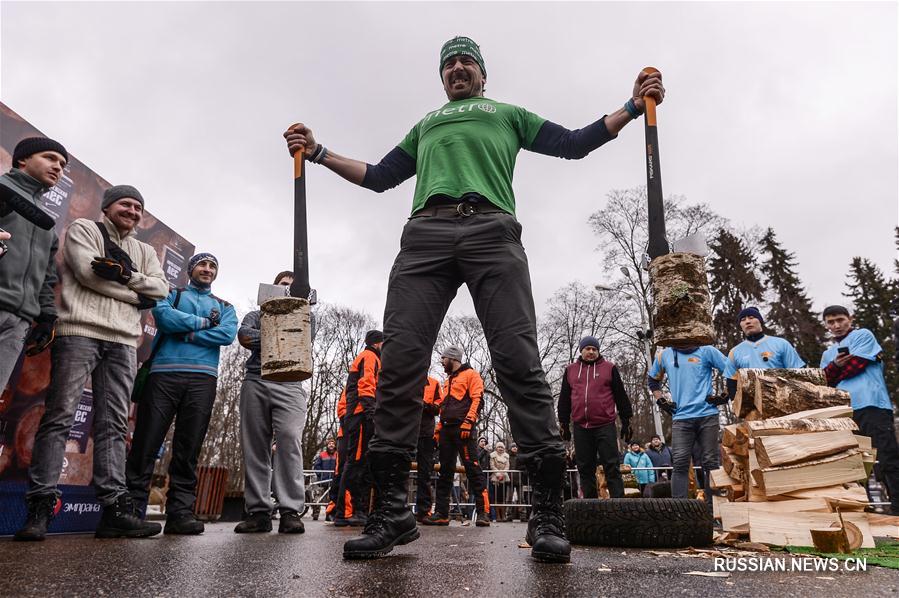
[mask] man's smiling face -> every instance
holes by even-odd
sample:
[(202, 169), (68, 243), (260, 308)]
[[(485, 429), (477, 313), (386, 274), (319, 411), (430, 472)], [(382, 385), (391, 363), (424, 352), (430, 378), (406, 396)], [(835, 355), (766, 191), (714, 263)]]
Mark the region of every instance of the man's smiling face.
[(442, 70), (442, 78), (447, 97), (452, 101), (466, 99), (472, 97), (483, 96), (485, 79), (478, 64), (473, 57), (465, 55), (457, 55), (449, 58), (445, 61)]

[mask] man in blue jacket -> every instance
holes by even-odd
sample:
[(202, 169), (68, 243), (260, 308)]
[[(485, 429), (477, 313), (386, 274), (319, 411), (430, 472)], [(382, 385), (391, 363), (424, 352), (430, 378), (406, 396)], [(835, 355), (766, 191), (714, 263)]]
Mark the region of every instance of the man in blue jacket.
[(757, 307), (746, 307), (736, 317), (745, 339), (729, 351), (727, 366), (724, 373), (727, 383), (728, 392), (726, 397), (715, 398), (715, 404), (723, 404), (735, 397), (737, 386), (737, 373), (739, 369), (751, 368), (756, 369), (793, 369), (806, 367), (805, 363), (791, 343), (782, 338), (765, 334), (763, 317)]
[(844, 306), (835, 305), (825, 308), (823, 315), (825, 326), (836, 341), (822, 355), (820, 366), (824, 369), (828, 384), (850, 393), (853, 418), (858, 425), (860, 434), (871, 437), (873, 447), (877, 450), (877, 463), (875, 467), (890, 496), (892, 515), (899, 515), (899, 445), (896, 438), (893, 407), (885, 381), (883, 370), (883, 351), (873, 333), (867, 329), (854, 327), (852, 315)]
[[(661, 408), (672, 414), (673, 473), (672, 480), (672, 498), (686, 498), (689, 484), (689, 469), (694, 443), (699, 442), (701, 447), (706, 502), (711, 513), (712, 500), (709, 471), (719, 467), (719, 411), (712, 397), (712, 369), (723, 372), (727, 365), (726, 358), (716, 347), (708, 346), (681, 348), (666, 348), (658, 353), (649, 372), (648, 385)], [(672, 402), (662, 399), (661, 381), (667, 372)]]
[(170, 483), (166, 501), (167, 519), (164, 534), (201, 534), (205, 526), (193, 516), (197, 482), (196, 468), (215, 400), (220, 348), (231, 344), (237, 335), (238, 323), (234, 306), (211, 294), (211, 285), (218, 273), (218, 261), (211, 253), (199, 253), (191, 258), (188, 266), (190, 283), (186, 288), (174, 290), (152, 310), (158, 331), (156, 343), (161, 343), (153, 361), (145, 392), (138, 408), (136, 426), (126, 466), (127, 485), (137, 509), (143, 509), (147, 504), (150, 482), (157, 453), (173, 420), (176, 420), (169, 471)]

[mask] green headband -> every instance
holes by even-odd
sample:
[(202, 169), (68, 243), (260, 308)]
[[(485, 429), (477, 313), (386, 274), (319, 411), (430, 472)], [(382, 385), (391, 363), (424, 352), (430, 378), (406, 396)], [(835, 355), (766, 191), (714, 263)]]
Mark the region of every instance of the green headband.
[(477, 62), (481, 70), (484, 77), (486, 77), (486, 70), (479, 46), (470, 38), (461, 36), (457, 36), (445, 43), (442, 47), (440, 54), (440, 62), (438, 70), (442, 78), (442, 73), (443, 65), (449, 57), (460, 55), (469, 56)]

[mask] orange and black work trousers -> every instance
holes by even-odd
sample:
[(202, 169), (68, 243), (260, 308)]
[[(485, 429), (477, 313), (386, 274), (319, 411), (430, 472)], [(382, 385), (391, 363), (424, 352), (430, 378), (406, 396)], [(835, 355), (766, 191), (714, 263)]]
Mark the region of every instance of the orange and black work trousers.
[(384, 316), (384, 341), (377, 393), (376, 430), (371, 447), (372, 453), (401, 453), (412, 459), (416, 450), (422, 410), (422, 392), (438, 333), (446, 313), (460, 286), (466, 284), (471, 296), (491, 353), (500, 391), (508, 409), (512, 435), (518, 444), (520, 462), (549, 455), (564, 456), (564, 449), (557, 425), (553, 398), (542, 367), (537, 343), (535, 310), (526, 254), (521, 242), (521, 227), (513, 215), (505, 213), (477, 214), (466, 216), (411, 217), (403, 230), (400, 249), (389, 276)]
[(440, 470), (439, 477), (436, 487), (436, 501), (435, 512), (444, 515), (449, 515), (450, 495), (452, 489), (457, 457), (460, 459), (467, 475), (470, 494), (474, 496), (477, 513), (488, 513), (490, 508), (485, 477), (477, 459), (477, 453), (476, 434), (472, 434), (466, 439), (461, 439), (461, 432), (458, 425), (444, 425), (440, 432), (438, 453), (439, 453)]
[[(364, 413), (345, 416), (344, 422), (344, 438), (346, 442), (346, 460), (341, 467), (342, 471), (335, 514), (336, 517), (348, 517), (354, 512), (365, 513), (365, 507), (368, 503), (368, 493), (371, 486), (370, 476), (367, 469), (367, 459), (368, 447), (373, 431), (372, 419)], [(347, 507), (346, 500), (351, 500), (351, 505)]]
[[(333, 477), (332, 478), (329, 490), (329, 499), (328, 512), (336, 514), (336, 506), (338, 499), (344, 465), (347, 459), (347, 444), (345, 435), (340, 435), (337, 440), (337, 460)], [(348, 518), (352, 515), (352, 501), (345, 501), (344, 506), (344, 516)]]

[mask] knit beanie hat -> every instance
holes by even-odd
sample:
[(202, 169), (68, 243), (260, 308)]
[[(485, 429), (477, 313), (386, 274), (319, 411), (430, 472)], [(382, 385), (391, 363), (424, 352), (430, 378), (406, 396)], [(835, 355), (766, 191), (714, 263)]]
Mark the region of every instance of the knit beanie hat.
[(450, 345), (443, 350), (441, 357), (445, 357), (462, 362), (464, 361), (464, 353), (462, 349), (458, 346), (454, 345)]
[(481, 55), (479, 46), (472, 39), (462, 36), (457, 36), (446, 42), (442, 47), (440, 53), (440, 61), (438, 67), (438, 71), (442, 76), (442, 72), (444, 64), (448, 58), (459, 55), (468, 56), (472, 58), (476, 61), (480, 68), (484, 77), (486, 77), (486, 71), (484, 61)]
[(599, 342), (595, 337), (591, 336), (585, 336), (580, 340), (579, 345), (579, 351), (583, 351), (584, 348), (589, 347), (593, 347), (599, 350)]
[(188, 266), (188, 274), (191, 278), (193, 271), (200, 262), (205, 260), (213, 262), (216, 267), (216, 277), (218, 272), (219, 263), (217, 259), (213, 254), (206, 252), (202, 252), (196, 254), (190, 258)]
[(135, 187), (128, 185), (117, 185), (109, 188), (104, 192), (101, 206), (101, 210), (104, 210), (117, 201), (124, 198), (131, 198), (137, 200), (143, 208), (144, 200), (141, 194)]
[(756, 307), (746, 307), (740, 311), (737, 320), (738, 325), (742, 320), (743, 318), (749, 316), (754, 317), (759, 320), (760, 324), (764, 327), (764, 320), (758, 308)]
[(372, 346), (377, 343), (383, 342), (383, 332), (379, 330), (369, 330), (365, 336), (365, 342), (364, 340), (366, 346)]
[(54, 151), (62, 155), (68, 162), (68, 155), (66, 150), (63, 145), (56, 141), (45, 137), (33, 137), (23, 139), (15, 146), (12, 159), (12, 165), (15, 169), (19, 167), (18, 162), (25, 159), (34, 154), (45, 151)]

